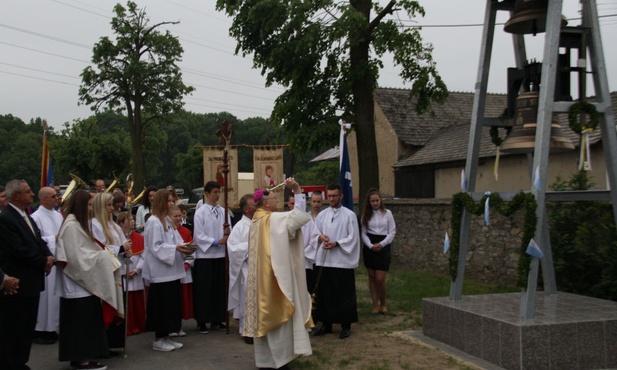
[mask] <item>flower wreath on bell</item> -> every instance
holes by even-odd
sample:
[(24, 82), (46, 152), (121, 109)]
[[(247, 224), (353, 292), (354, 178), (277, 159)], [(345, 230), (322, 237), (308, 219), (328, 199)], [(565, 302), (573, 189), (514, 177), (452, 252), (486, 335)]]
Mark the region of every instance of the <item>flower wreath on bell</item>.
[[(588, 130), (592, 131), (596, 129), (599, 121), (599, 113), (594, 105), (585, 101), (580, 101), (575, 103), (570, 107), (568, 112), (569, 126), (573, 131), (580, 134), (585, 131)], [(587, 114), (589, 118), (588, 122), (584, 124), (578, 119), (581, 113)]]
[[(581, 135), (580, 148), (581, 148), (578, 169), (581, 170), (591, 170), (591, 161), (590, 156), (591, 154), (589, 138), (589, 134), (597, 128), (599, 120), (599, 113), (594, 105), (585, 101), (580, 101), (573, 104), (568, 111), (569, 127), (577, 134)], [(581, 113), (586, 114), (589, 118), (587, 122), (583, 123), (579, 118)]]

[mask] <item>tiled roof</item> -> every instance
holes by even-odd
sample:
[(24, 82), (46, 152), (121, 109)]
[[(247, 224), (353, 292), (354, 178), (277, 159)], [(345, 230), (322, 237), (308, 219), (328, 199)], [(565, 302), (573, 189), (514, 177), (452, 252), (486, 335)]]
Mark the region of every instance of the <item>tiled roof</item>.
[[(401, 167), (466, 160), (473, 99), (473, 92), (451, 92), (446, 102), (442, 105), (434, 105), (435, 116), (425, 115), (418, 116), (414, 110), (414, 106), (408, 99), (409, 90), (393, 89), (378, 89), (376, 93), (376, 100), (403, 143), (413, 146), (421, 146), (422, 148), (392, 166)], [(487, 94), (486, 109), (485, 117), (498, 117), (506, 107), (506, 96), (502, 94)], [(496, 148), (491, 141), (488, 127), (483, 127), (479, 158), (496, 156)], [(569, 129), (567, 114), (560, 114), (559, 120), (564, 135), (572, 141), (575, 146), (579, 146), (579, 136)], [(597, 143), (601, 138), (601, 133), (598, 129), (590, 134), (590, 144)], [(611, 97), (613, 111), (617, 114), (617, 92), (612, 92)], [(383, 101), (387, 102), (385, 106), (380, 106)]]
[[(375, 101), (384, 113), (399, 138), (404, 144), (412, 146), (423, 146), (430, 140), (434, 133), (442, 128), (468, 124), (471, 120), (471, 116), (474, 94), (469, 92), (450, 92), (446, 101), (443, 105), (435, 104), (431, 105), (436, 115), (425, 114), (419, 115), (415, 112), (415, 103), (409, 100), (409, 90), (403, 89), (380, 88), (375, 91)], [(485, 117), (497, 117), (502, 114), (506, 106), (506, 94), (487, 94)]]

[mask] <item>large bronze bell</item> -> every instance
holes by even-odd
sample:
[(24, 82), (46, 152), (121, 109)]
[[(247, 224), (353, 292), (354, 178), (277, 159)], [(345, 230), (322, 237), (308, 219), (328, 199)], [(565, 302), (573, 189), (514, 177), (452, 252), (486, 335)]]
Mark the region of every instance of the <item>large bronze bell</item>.
[[(502, 153), (526, 153), (533, 152), (535, 145), (535, 136), (537, 124), (538, 104), (539, 96), (538, 92), (525, 92), (517, 97), (516, 104), (515, 122), (510, 133), (503, 143), (500, 149)], [(564, 136), (556, 116), (554, 113), (551, 125), (551, 131), (549, 149), (551, 153), (561, 152), (576, 149), (572, 143), (568, 138)]]
[[(546, 20), (547, 16), (548, 0), (515, 0), (514, 9), (511, 18), (504, 24), (504, 31), (509, 33), (518, 34), (533, 34), (534, 36), (538, 33), (546, 32)], [(566, 18), (562, 16), (562, 27), (567, 24)]]

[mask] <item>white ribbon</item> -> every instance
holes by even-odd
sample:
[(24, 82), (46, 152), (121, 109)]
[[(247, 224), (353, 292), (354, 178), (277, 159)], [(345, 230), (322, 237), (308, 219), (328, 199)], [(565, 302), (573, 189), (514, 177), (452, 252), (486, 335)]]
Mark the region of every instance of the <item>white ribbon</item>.
[(491, 193), (492, 192), (488, 191), (484, 194), (487, 196), (485, 204), (484, 217), (485, 223), (488, 227), (490, 224), (490, 197)]
[(590, 154), (590, 149), (589, 134), (593, 130), (589, 129), (584, 129), (581, 133), (580, 153), (578, 167), (579, 171), (583, 170), (587, 171), (591, 171), (592, 169)]
[(500, 154), (500, 147), (501, 149), (500, 145), (497, 149), (497, 151), (494, 165), (493, 172), (495, 180), (498, 181), (499, 179), (498, 170), (499, 166)]
[(450, 241), (447, 231), (445, 234), (444, 244), (444, 248), (443, 253), (446, 254), (450, 248)]
[(467, 180), (465, 175), (465, 171), (464, 168), (461, 172), (461, 191), (463, 192), (467, 192)]

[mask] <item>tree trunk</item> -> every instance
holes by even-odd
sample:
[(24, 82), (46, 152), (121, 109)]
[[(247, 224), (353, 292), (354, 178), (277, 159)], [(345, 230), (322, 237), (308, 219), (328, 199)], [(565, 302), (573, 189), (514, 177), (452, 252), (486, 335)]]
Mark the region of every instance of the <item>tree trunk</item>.
[(143, 134), (143, 127), (141, 117), (141, 111), (140, 107), (136, 107), (134, 111), (128, 109), (128, 114), (132, 151), (131, 159), (132, 163), (133, 189), (133, 190), (137, 196), (146, 185), (145, 170), (145, 159), (143, 155), (143, 147), (144, 143)]
[(359, 189), (354, 189), (354, 193), (360, 200), (359, 207), (362, 209), (368, 189), (379, 187), (379, 169), (374, 124), (374, 109), (373, 92), (375, 84), (374, 77), (370, 70), (368, 62), (369, 58), (370, 36), (369, 23), (371, 0), (352, 0), (351, 5), (366, 17), (366, 24), (364, 29), (358, 30), (351, 35), (350, 60), (351, 69), (353, 77), (352, 84), (354, 99), (354, 111), (356, 127), (357, 148), (359, 177)]

